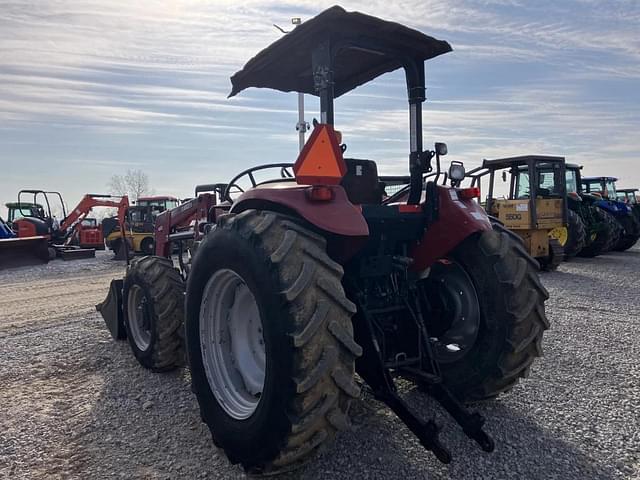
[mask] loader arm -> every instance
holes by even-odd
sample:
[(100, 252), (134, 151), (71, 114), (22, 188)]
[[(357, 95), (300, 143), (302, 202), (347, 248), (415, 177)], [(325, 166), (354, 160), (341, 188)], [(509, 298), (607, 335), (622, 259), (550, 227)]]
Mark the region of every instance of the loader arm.
[(200, 234), (198, 225), (201, 221), (205, 222), (209, 219), (210, 211), (216, 204), (216, 195), (209, 193), (201, 193), (196, 198), (192, 199), (173, 209), (164, 211), (156, 218), (155, 229), (155, 252), (157, 256), (169, 257), (171, 253), (171, 241), (179, 239), (173, 235), (179, 235), (174, 232), (175, 228), (187, 227), (195, 220), (193, 232), (189, 231), (181, 234), (197, 239)]

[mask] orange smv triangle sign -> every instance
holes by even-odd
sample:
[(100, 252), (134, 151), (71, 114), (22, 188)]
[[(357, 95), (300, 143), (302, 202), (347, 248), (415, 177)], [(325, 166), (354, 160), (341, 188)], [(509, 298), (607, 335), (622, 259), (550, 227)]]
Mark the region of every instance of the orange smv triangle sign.
[(337, 135), (331, 124), (317, 124), (295, 163), (293, 168), (298, 184), (315, 185), (332, 185), (339, 184), (347, 169), (342, 156), (342, 151), (339, 145)]

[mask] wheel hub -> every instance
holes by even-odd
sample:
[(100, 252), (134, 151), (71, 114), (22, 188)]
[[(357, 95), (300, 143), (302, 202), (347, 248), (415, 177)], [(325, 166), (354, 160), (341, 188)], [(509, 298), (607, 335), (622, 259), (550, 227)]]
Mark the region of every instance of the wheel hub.
[(556, 227), (549, 232), (549, 237), (556, 239), (563, 247), (567, 243), (568, 237), (568, 229), (565, 227)]
[(145, 293), (140, 285), (134, 284), (129, 291), (127, 299), (127, 310), (129, 322), (129, 334), (133, 339), (135, 344), (139, 350), (143, 351), (147, 350), (151, 342), (151, 337), (150, 314), (149, 310), (150, 306)]
[(200, 313), (200, 342), (203, 364), (209, 385), (214, 395), (222, 407), (231, 417), (240, 420), (250, 417), (257, 408), (264, 386), (266, 366), (266, 355), (261, 318), (255, 297), (243, 279), (235, 271), (224, 269), (214, 273), (205, 286)]
[(428, 277), (421, 282), (426, 299), (426, 318), (436, 360), (441, 363), (455, 362), (468, 353), (476, 342), (480, 325), (480, 308), (475, 287), (471, 279), (461, 265), (451, 260), (441, 259), (433, 265)]

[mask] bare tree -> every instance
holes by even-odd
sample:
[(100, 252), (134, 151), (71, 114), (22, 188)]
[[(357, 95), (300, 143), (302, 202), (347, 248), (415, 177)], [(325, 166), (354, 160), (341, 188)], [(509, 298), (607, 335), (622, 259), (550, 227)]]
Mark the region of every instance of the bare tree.
[(131, 201), (135, 201), (141, 196), (151, 193), (149, 182), (149, 178), (147, 174), (141, 170), (133, 170), (129, 169), (124, 175), (114, 174), (111, 178), (108, 185), (111, 194), (120, 196), (124, 195), (128, 195)]

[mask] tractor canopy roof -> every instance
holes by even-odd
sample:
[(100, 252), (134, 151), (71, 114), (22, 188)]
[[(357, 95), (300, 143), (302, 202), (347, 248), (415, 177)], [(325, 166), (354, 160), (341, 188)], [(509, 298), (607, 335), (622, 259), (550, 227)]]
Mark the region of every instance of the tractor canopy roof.
[(570, 163), (568, 163), (564, 166), (566, 166), (566, 169), (576, 170), (580, 170), (584, 167), (581, 165)]
[(616, 191), (620, 193), (634, 193), (638, 191), (638, 188), (617, 188)]
[(596, 181), (603, 182), (610, 181), (614, 182), (618, 181), (618, 178), (614, 177), (606, 176), (596, 176), (592, 177), (583, 177), (582, 180), (583, 182), (587, 181), (592, 182)]
[(334, 98), (339, 96), (388, 72), (398, 69), (410, 61), (430, 59), (453, 50), (449, 44), (397, 23), (387, 21), (357, 12), (348, 12), (338, 6), (334, 6), (305, 22), (260, 52), (239, 71), (231, 77), (232, 87), (230, 97), (249, 87), (269, 88), (285, 92), (294, 91), (317, 95), (312, 66), (312, 55), (320, 44), (329, 44), (333, 59)]
[(160, 201), (169, 200), (176, 201), (179, 199), (176, 197), (172, 196), (168, 196), (164, 195), (166, 196), (150, 196), (140, 197), (136, 200), (139, 202), (140, 201)]
[(507, 168), (525, 166), (531, 163), (539, 164), (544, 163), (550, 164), (555, 163), (564, 163), (564, 157), (537, 155), (528, 155), (524, 156), (520, 156), (488, 160), (487, 159), (483, 160), (482, 168), (490, 170), (498, 170)]
[(7, 208), (20, 209), (38, 208), (42, 208), (43, 207), (39, 204), (30, 202), (9, 202), (5, 204)]

